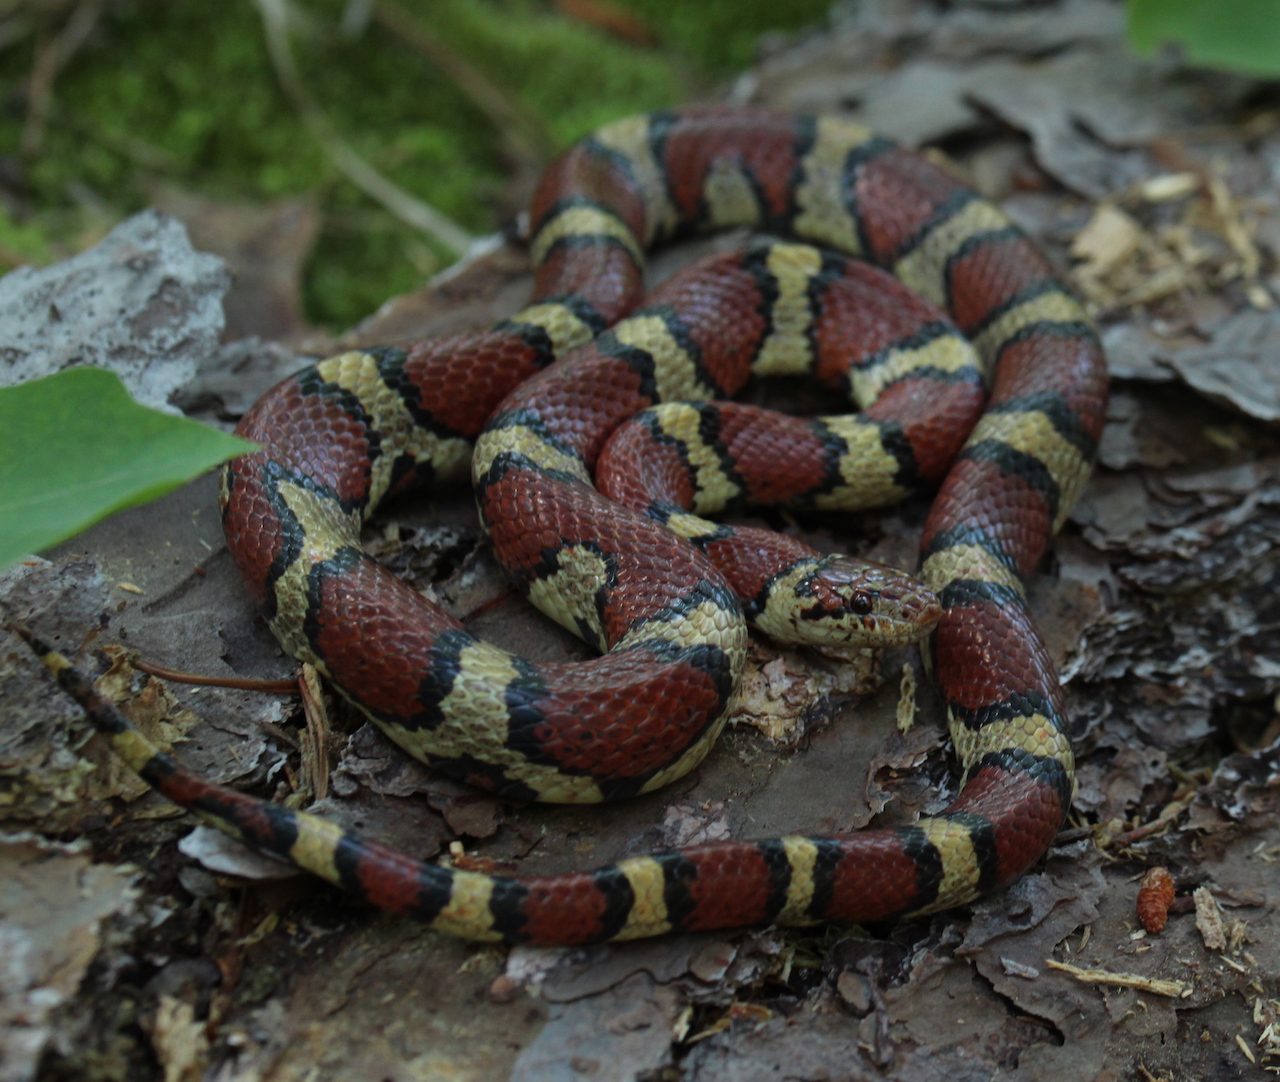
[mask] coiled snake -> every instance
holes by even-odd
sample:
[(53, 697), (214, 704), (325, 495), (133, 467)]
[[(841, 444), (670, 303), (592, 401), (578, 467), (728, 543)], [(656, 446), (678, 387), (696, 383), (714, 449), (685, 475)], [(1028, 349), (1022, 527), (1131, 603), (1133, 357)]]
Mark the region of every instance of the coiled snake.
[[(938, 619), (931, 656), (966, 783), (948, 810), (907, 827), (837, 837), (725, 842), (624, 861), (592, 872), (540, 878), (503, 877), (421, 863), (311, 816), (202, 782), (152, 746), (47, 647), (45, 660), (82, 699), (117, 751), (157, 789), (255, 845), (283, 855), (375, 904), (468, 938), (572, 944), (768, 922), (865, 921), (954, 907), (1013, 879), (1042, 855), (1063, 823), (1073, 794), (1073, 763), (1057, 676), (1027, 611), (1024, 586), (1085, 484), (1103, 419), (1107, 377), (1099, 344), (1083, 313), (1030, 242), (1003, 214), (938, 168), (849, 122), (749, 110), (698, 108), (621, 120), (578, 142), (549, 169), (532, 206), (535, 301), (486, 332), (340, 355), (305, 369), (267, 394), (239, 426), (264, 449), (230, 463), (223, 477), (223, 518), (230, 551), (285, 649), (312, 662), (406, 750), (456, 777), (514, 797), (577, 802), (627, 796), (665, 784), (702, 760), (732, 709), (745, 649), (744, 610), (769, 632), (849, 636), (849, 620), (908, 638)], [(359, 549), (359, 524), (384, 495), (465, 471), (469, 462), (484, 525), (499, 559), (536, 605), (606, 653), (589, 663), (538, 666), (481, 642)], [(922, 539), (922, 573), (937, 602), (894, 577), (704, 521), (695, 514), (726, 504), (794, 499), (818, 507), (882, 503), (941, 481)], [(671, 280), (641, 308), (643, 249), (687, 232), (737, 225), (809, 241), (890, 270), (901, 286), (864, 264), (799, 244), (766, 244), (709, 260)], [(809, 370), (865, 407), (857, 417), (781, 422), (750, 408), (703, 402), (732, 394), (751, 373)], [(713, 563), (726, 558), (740, 602)]]

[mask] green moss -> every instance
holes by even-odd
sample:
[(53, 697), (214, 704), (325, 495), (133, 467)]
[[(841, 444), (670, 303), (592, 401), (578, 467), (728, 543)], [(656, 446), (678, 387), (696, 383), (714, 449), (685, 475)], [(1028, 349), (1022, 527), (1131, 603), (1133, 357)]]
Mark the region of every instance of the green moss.
[(701, 2), (673, 3), (668, 0), (621, 0), (621, 5), (636, 13), (668, 43), (696, 62), (708, 74), (720, 77), (730, 76), (748, 67), (755, 59), (760, 37), (770, 30), (793, 31), (822, 22), (831, 6), (830, 0), (788, 0), (787, 4), (772, 0), (730, 0), (726, 2)]
[[(336, 171), (279, 86), (266, 52), (260, 16), (251, 0), (136, 0), (132, 5), (109, 7), (93, 40), (58, 78), (51, 120), (37, 158), (25, 163), (29, 207), (16, 219), (0, 218), (0, 254), (42, 261), (72, 252), (101, 232), (104, 205), (118, 218), (142, 208), (157, 181), (215, 198), (255, 201), (316, 192), (322, 209), (322, 232), (303, 284), (309, 316), (320, 323), (341, 328), (366, 315), (388, 296), (413, 287), (447, 258), (366, 197)], [(806, 0), (781, 8), (752, 0), (709, 0), (692, 4), (624, 0), (663, 39), (661, 49), (638, 48), (554, 12), (550, 4), (528, 0), (400, 0), (419, 22), (516, 101), (558, 148), (608, 119), (685, 100), (751, 59), (759, 33), (771, 26), (793, 26), (819, 18), (827, 5)], [(387, 28), (374, 23), (353, 40), (338, 32), (346, 0), (297, 0), (305, 19), (294, 35), (294, 51), (307, 89), (353, 147), (391, 180), (477, 234), (503, 225), (496, 205), (506, 179), (501, 134), (446, 75)], [(8, 101), (22, 101), (32, 57), (30, 42), (0, 52), (0, 90)], [(19, 146), (24, 110), (0, 112), (0, 146)]]
[(565, 19), (542, 6), (511, 0), (502, 4), (493, 0), (419, 0), (411, 5), (428, 24), (518, 100), (541, 117), (561, 147), (603, 122), (634, 112), (670, 106), (689, 94), (689, 89), (669, 57), (624, 43), (591, 26)]
[(50, 244), (45, 232), (39, 225), (31, 222), (17, 223), (0, 205), (0, 265), (26, 263), (42, 264), (49, 261), (52, 256)]

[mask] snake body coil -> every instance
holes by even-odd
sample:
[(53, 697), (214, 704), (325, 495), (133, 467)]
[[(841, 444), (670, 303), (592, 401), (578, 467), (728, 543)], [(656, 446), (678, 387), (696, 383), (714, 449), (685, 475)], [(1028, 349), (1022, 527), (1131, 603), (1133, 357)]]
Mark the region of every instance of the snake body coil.
[[(229, 465), (223, 480), (223, 517), (230, 551), (285, 649), (314, 664), (408, 751), (457, 777), (515, 797), (583, 801), (647, 792), (688, 770), (706, 754), (732, 708), (746, 640), (740, 603), (713, 564), (734, 534), (694, 517), (709, 506), (795, 495), (815, 507), (882, 502), (942, 481), (923, 535), (922, 570), (942, 609), (931, 654), (966, 783), (950, 809), (907, 827), (836, 837), (717, 843), (553, 878), (502, 877), (420, 863), (318, 819), (202, 782), (153, 749), (100, 702), (93, 711), (129, 763), (172, 799), (376, 904), (468, 938), (571, 944), (766, 922), (870, 921), (957, 906), (1016, 877), (1044, 852), (1063, 823), (1073, 792), (1073, 764), (1057, 676), (1027, 611), (1022, 579), (1036, 568), (1086, 481), (1105, 411), (1106, 368), (1093, 330), (1043, 258), (1000, 211), (921, 158), (846, 122), (731, 109), (691, 109), (618, 121), (581, 141), (548, 170), (532, 207), (535, 302), (486, 332), (332, 357), (283, 382), (247, 414), (239, 430), (264, 448)], [(470, 464), (483, 521), (500, 560), (535, 604), (606, 653), (589, 663), (537, 666), (479, 641), (359, 550), (359, 523), (383, 496)], [(859, 417), (790, 424), (799, 451), (785, 451), (745, 406), (674, 405), (623, 422), (654, 402), (730, 395), (750, 373), (804, 370), (849, 390), (867, 410)], [(875, 285), (870, 316), (845, 311), (870, 271), (812, 248), (777, 243), (709, 261), (641, 303), (643, 250), (686, 232), (737, 225), (811, 241), (886, 269), (924, 301)], [(789, 549), (770, 568), (744, 570), (746, 608), (757, 621), (806, 624), (841, 604), (842, 571)], [(803, 617), (775, 617), (775, 589), (806, 598)], [(843, 591), (843, 603), (875, 619), (879, 597)], [(974, 346), (971, 352), (930, 305), (940, 306)], [(608, 500), (591, 485), (598, 458)], [(644, 452), (660, 465), (627, 467)]]

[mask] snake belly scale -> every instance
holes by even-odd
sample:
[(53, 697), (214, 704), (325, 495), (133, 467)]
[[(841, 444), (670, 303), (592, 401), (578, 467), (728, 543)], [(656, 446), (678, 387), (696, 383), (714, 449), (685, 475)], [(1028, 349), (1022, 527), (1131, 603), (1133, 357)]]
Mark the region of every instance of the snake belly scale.
[[(286, 650), (314, 664), (406, 750), (461, 779), (515, 797), (588, 802), (648, 791), (691, 769), (707, 752), (732, 708), (746, 640), (741, 603), (712, 561), (730, 534), (697, 518), (707, 506), (755, 498), (771, 486), (751, 461), (748, 419), (721, 405), (674, 406), (624, 422), (655, 402), (724, 398), (751, 372), (811, 370), (867, 407), (857, 419), (807, 423), (799, 438), (826, 448), (799, 498), (813, 506), (837, 506), (847, 488), (873, 504), (940, 482), (923, 535), (922, 577), (937, 596), (931, 661), (965, 779), (947, 811), (905, 827), (840, 836), (712, 843), (558, 877), (506, 877), (422, 863), (314, 817), (204, 782), (152, 747), (47, 646), (44, 657), (125, 759), (161, 792), (254, 845), (279, 853), (372, 903), (466, 938), (537, 943), (578, 943), (771, 922), (866, 921), (952, 908), (1012, 880), (1042, 855), (1063, 823), (1073, 794), (1073, 763), (1058, 677), (1027, 610), (1025, 583), (1086, 483), (1104, 417), (1107, 372), (1095, 332), (1042, 256), (1004, 214), (925, 159), (846, 121), (729, 108), (695, 108), (626, 119), (587, 136), (550, 167), (532, 206), (535, 300), (524, 310), (484, 332), (343, 355), (311, 366), (268, 393), (239, 427), (264, 450), (232, 462), (223, 476), (223, 521), (233, 558)], [(464, 475), (469, 462), (481, 514), (499, 559), (531, 600), (605, 653), (579, 665), (536, 666), (479, 641), (359, 550), (359, 523), (383, 497), (427, 480)], [(883, 268), (921, 299), (911, 325), (847, 332), (831, 317), (865, 272), (843, 257), (778, 243), (719, 258), (641, 304), (644, 250), (685, 233), (740, 225), (813, 243)], [(592, 485), (592, 467), (622, 465), (645, 443), (670, 461), (659, 491), (611, 479), (609, 500)], [(744, 604), (754, 617), (771, 610), (770, 588), (817, 589), (803, 553), (791, 574), (757, 576)], [(841, 366), (827, 347), (844, 333), (864, 337), (859, 361)], [(860, 446), (882, 465), (869, 481), (842, 465)], [(923, 402), (933, 411), (923, 423), (903, 411)]]

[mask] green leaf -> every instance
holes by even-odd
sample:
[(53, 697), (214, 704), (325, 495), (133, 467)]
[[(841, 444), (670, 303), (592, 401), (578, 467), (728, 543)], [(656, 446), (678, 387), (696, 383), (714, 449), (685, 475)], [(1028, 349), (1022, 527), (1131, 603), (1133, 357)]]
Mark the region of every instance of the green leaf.
[(79, 367), (0, 391), (0, 567), (73, 535), (111, 513), (156, 498), (228, 458), (254, 450), (256, 445), (183, 417), (173, 416), (136, 404), (114, 373), (94, 367)]
[(1128, 39), (1135, 52), (1146, 55), (1170, 41), (1179, 44), (1193, 63), (1260, 76), (1280, 76), (1280, 0), (1128, 0)]

